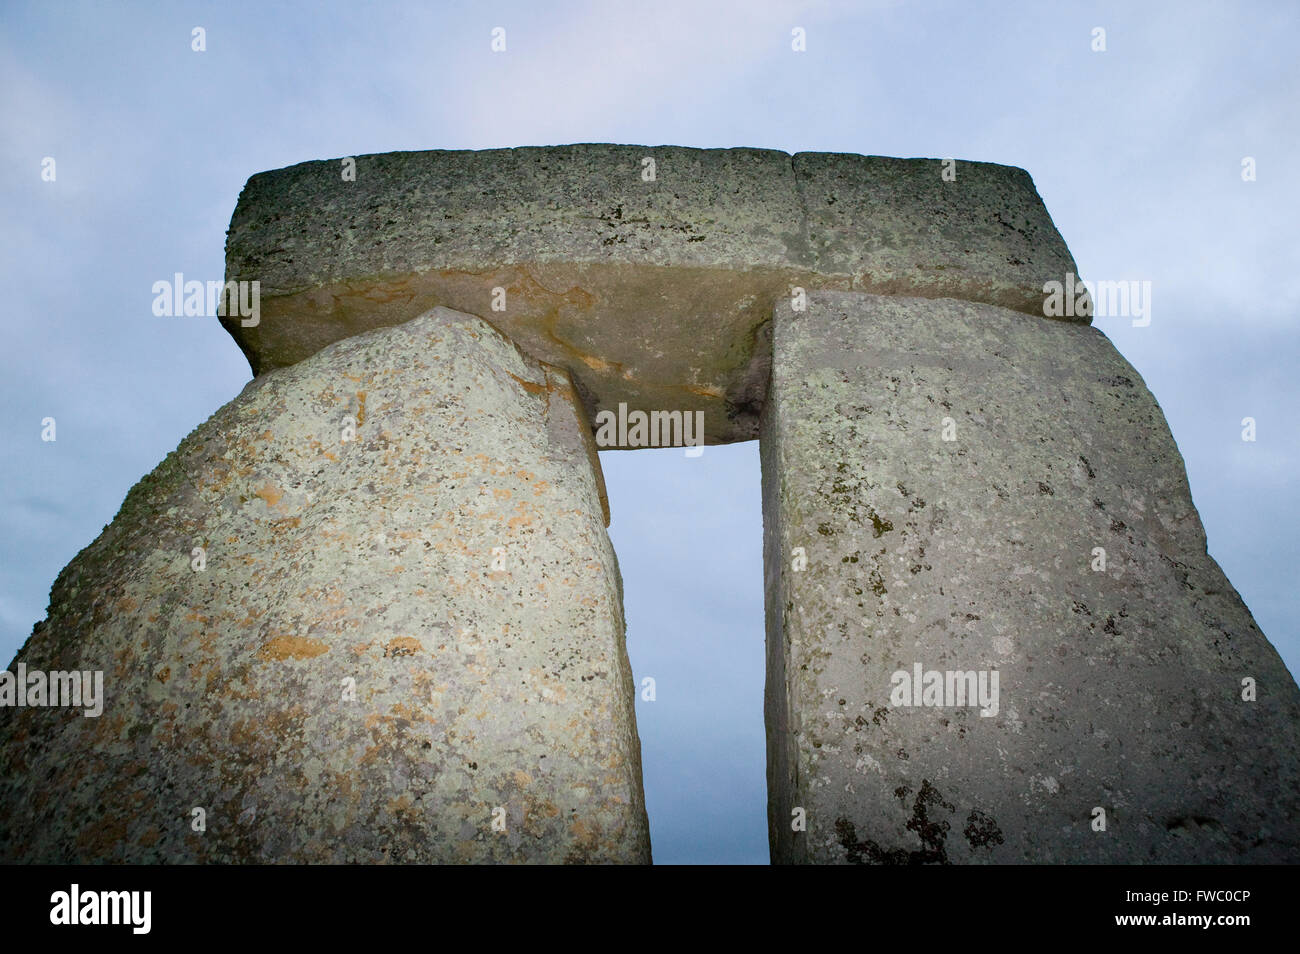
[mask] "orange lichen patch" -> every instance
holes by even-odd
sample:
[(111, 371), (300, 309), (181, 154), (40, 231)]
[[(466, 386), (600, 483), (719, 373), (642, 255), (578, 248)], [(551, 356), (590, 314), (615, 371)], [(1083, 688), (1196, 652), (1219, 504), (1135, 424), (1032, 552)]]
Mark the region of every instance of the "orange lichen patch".
[[(568, 690), (563, 682), (541, 670), (534, 668), (529, 671), (530, 678), (539, 688), (539, 693), (543, 700), (564, 705), (568, 700)], [(579, 728), (576, 722), (568, 727), (575, 731)]]
[(140, 606), (137, 601), (130, 597), (124, 597), (116, 602), (114, 612), (120, 615), (124, 615), (132, 612)]
[(265, 501), (268, 507), (275, 507), (283, 497), (283, 493), (271, 482), (267, 481), (262, 487), (255, 491), (256, 495)]
[(322, 642), (299, 636), (283, 635), (268, 640), (257, 653), (261, 658), (282, 661), (292, 658), (313, 658), (329, 651), (329, 646)]
[(415, 721), (423, 719), (423, 714), (417, 711), (405, 703), (397, 702), (392, 707), (392, 711), (398, 716), (409, 721)]
[(701, 396), (713, 398), (721, 398), (725, 396), (725, 389), (715, 386), (695, 386), (687, 385), (682, 388), (689, 393)]
[(533, 781), (532, 776), (521, 770), (516, 770), (513, 774), (514, 781), (518, 786), (522, 788), (530, 785)]
[(170, 667), (164, 667), (156, 673), (155, 677), (159, 682), (164, 684), (169, 680), (171, 673)]
[(127, 821), (130, 816), (128, 812), (113, 812), (82, 829), (78, 834), (76, 841), (78, 854), (82, 857), (111, 857), (114, 849), (128, 842), (127, 831)]
[(362, 425), (365, 419), (366, 391), (357, 391), (358, 409), (356, 417), (356, 422), (358, 426)]
[(585, 847), (594, 847), (598, 840), (598, 830), (589, 825), (581, 819), (576, 819), (570, 827), (570, 831), (580, 846)]
[(248, 720), (241, 720), (233, 724), (229, 731), (229, 740), (242, 751), (256, 750), (261, 740), (261, 727), (256, 721)]
[(500, 488), (494, 488), (492, 492), (494, 497), (498, 499), (509, 499), (512, 495), (510, 489)]
[(385, 644), (385, 655), (393, 657), (412, 655), (421, 649), (421, 643), (414, 637), (404, 636), (406, 637), (396, 637)]
[(549, 389), (543, 384), (539, 384), (528, 381), (510, 372), (505, 372), (512, 378), (522, 386), (528, 393), (535, 394), (545, 393)]
[(508, 520), (507, 524), (512, 531), (521, 528), (533, 525), (534, 521), (534, 514), (526, 510), (525, 506), (521, 503), (517, 508), (516, 515)]

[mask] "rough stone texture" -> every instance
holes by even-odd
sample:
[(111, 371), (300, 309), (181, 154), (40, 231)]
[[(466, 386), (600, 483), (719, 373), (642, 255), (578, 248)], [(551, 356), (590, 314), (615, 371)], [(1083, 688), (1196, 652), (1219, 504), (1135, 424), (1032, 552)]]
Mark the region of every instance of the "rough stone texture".
[[(1300, 690), (1213, 559), (1189, 493), (1183, 463), (1159, 408), (1134, 369), (1092, 328), (1026, 317), (989, 305), (844, 293), (814, 295), (805, 314), (778, 307), (774, 325), (775, 363), (762, 431), (768, 630), (769, 821), (774, 861), (787, 862), (1300, 862)], [(891, 674), (920, 662), (928, 670), (999, 670), (1000, 712), (983, 718), (975, 708), (891, 707)], [(791, 831), (791, 810), (807, 811), (808, 832)], [(1242, 701), (1242, 678), (1257, 680), (1258, 701)], [(1093, 547), (1107, 551), (1106, 571), (1092, 571)], [(1091, 829), (1095, 806), (1107, 812), (1106, 832)], [(806, 548), (807, 568), (794, 571), (793, 548)], [(943, 441), (943, 418), (953, 419), (956, 440)]]
[[(115, 521), (59, 575), (48, 614), (14, 661), (45, 670), (103, 669), (108, 701), (99, 719), (65, 709), (10, 709), (0, 721), (0, 859), (5, 861), (648, 862), (650, 855), (617, 564), (602, 522), (589, 435), (565, 373), (531, 360), (479, 319), (440, 309), (411, 322), (334, 344), (299, 365), (257, 377), (131, 491)], [(206, 809), (206, 833), (190, 830), (193, 807)], [(193, 546), (206, 547), (206, 570), (191, 570)], [(506, 832), (491, 830), (496, 806), (505, 807)], [(341, 440), (348, 418), (356, 421), (356, 440)], [(344, 699), (347, 678), (355, 680), (355, 702)]]
[[(527, 149), (358, 156), (352, 182), (334, 159), (251, 177), (230, 223), (226, 277), (262, 283), (258, 323), (225, 322), (259, 376), (132, 490), (116, 520), (55, 581), (49, 613), (15, 660), (34, 670), (104, 669), (109, 701), (99, 719), (66, 709), (7, 709), (0, 721), (0, 861), (649, 861), (650, 855), (618, 572), (591, 425), (598, 410), (703, 411), (709, 444), (762, 437), (768, 629), (769, 816), (774, 860), (812, 862), (1300, 862), (1300, 691), (1207, 551), (1177, 449), (1153, 397), (1101, 333), (1042, 316), (1043, 284), (1076, 270), (1026, 172), (960, 161), (950, 183), (939, 161), (734, 149), (585, 145)], [(975, 708), (894, 707), (893, 672), (997, 670), (999, 712), (985, 719)], [(792, 285), (811, 291), (808, 311), (791, 309)], [(1257, 680), (1258, 701), (1241, 700), (1243, 678)], [(193, 808), (206, 809), (207, 832), (191, 830)], [(206, 548), (206, 568), (191, 570), (192, 547)], [(807, 832), (791, 831), (794, 808), (806, 811)]]
[[(261, 282), (260, 323), (224, 322), (258, 372), (294, 364), (340, 338), (407, 320), (439, 304), (489, 320), (528, 352), (571, 373), (590, 416), (603, 409), (704, 411), (708, 444), (755, 438), (771, 359), (767, 328), (773, 304), (797, 286), (984, 301), (1041, 315), (1044, 281), (1061, 280), (1076, 267), (1027, 174), (1021, 168), (958, 161), (955, 181), (943, 181), (941, 161), (763, 150), (597, 145), (405, 153), (356, 156), (356, 180), (344, 181), (341, 160), (308, 162), (251, 177), (240, 198), (227, 235), (227, 279)], [(492, 288), (506, 290), (505, 311), (492, 311)], [(642, 181), (643, 157), (655, 158), (655, 181)]]

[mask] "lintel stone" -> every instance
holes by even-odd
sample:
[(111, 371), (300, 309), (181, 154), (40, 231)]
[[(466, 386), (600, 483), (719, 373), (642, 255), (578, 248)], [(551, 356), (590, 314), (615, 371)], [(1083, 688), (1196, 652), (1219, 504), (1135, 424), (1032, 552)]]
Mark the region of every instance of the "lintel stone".
[(942, 161), (734, 148), (583, 144), (494, 150), (399, 152), (355, 157), (355, 180), (344, 179), (341, 160), (312, 161), (252, 176), (241, 194), (227, 234), (227, 280), (261, 282), (258, 323), (224, 320), (256, 374), (299, 362), (337, 339), (404, 322), (440, 304), (491, 322), (533, 356), (568, 371), (590, 417), (625, 403), (630, 410), (704, 411), (706, 444), (755, 439), (770, 368), (770, 316), (773, 305), (799, 288), (848, 290), (989, 303), (1041, 315), (1044, 283), (1075, 272), (1075, 264), (1025, 170), (988, 163), (958, 161), (947, 179)]

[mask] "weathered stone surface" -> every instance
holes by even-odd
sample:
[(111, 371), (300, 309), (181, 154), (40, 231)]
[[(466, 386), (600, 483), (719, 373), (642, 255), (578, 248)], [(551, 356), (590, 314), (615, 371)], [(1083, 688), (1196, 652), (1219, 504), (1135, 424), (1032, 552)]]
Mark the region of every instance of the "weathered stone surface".
[[(769, 821), (774, 860), (784, 862), (1300, 862), (1300, 690), (1213, 559), (1189, 493), (1183, 463), (1159, 407), (1134, 370), (1094, 328), (1026, 317), (985, 304), (823, 292), (800, 314), (779, 306), (774, 323), (774, 367), (762, 433), (768, 628)], [(999, 672), (999, 712), (984, 718), (977, 707), (895, 707), (893, 673), (927, 670)], [(808, 831), (791, 831), (795, 808), (805, 809)], [(1247, 676), (1257, 682), (1258, 701), (1242, 701)], [(1092, 829), (1096, 807), (1106, 810), (1106, 831)], [(1105, 549), (1105, 570), (1092, 570), (1096, 546)], [(795, 547), (805, 548), (807, 567), (797, 572)]]
[(1041, 317), (1046, 280), (1062, 281), (1066, 271), (1074, 272), (1074, 261), (1047, 213), (1027, 172), (1018, 168), (985, 163), (960, 162), (952, 166), (957, 179), (943, 182), (940, 161), (821, 153), (799, 153), (792, 160), (808, 231), (811, 257), (819, 274), (851, 276), (850, 288), (874, 293), (932, 298), (953, 298), (995, 304)]
[[(949, 182), (939, 161), (733, 149), (585, 145), (548, 148), (360, 156), (351, 182), (337, 161), (307, 163), (250, 178), (230, 224), (227, 278), (261, 283), (259, 320), (225, 322), (259, 376), (132, 490), (116, 520), (58, 577), (45, 620), (14, 661), (30, 670), (104, 670), (108, 700), (98, 719), (62, 708), (5, 709), (0, 724), (0, 861), (648, 861), (650, 856), (617, 563), (604, 530), (609, 518), (591, 426), (598, 411), (703, 412), (709, 444), (762, 436), (768, 629), (769, 816), (774, 860), (802, 862), (1259, 862), (1300, 860), (1300, 691), (1212, 558), (1167, 424), (1137, 374), (1094, 329), (1042, 318), (1043, 286), (1076, 270), (1026, 172), (962, 161)], [(998, 676), (985, 716), (965, 699), (911, 707), (897, 695), (914, 669)], [(791, 308), (793, 285), (811, 292), (807, 311)]]
[[(650, 857), (617, 565), (603, 523), (590, 437), (565, 373), (531, 360), (479, 319), (439, 309), (406, 324), (337, 343), (297, 365), (257, 377), (131, 491), (115, 521), (59, 575), (48, 612), (16, 659), (32, 670), (104, 670), (108, 703), (98, 719), (60, 708), (8, 709), (0, 721), (0, 856), (4, 861), (647, 862)], [(206, 833), (192, 830), (193, 808), (206, 811)], [(206, 548), (205, 568), (191, 568), (195, 546)], [(496, 807), (504, 808), (505, 832), (491, 827)]]
[[(404, 152), (356, 157), (356, 181), (344, 181), (340, 160), (309, 162), (251, 177), (239, 199), (227, 241), (227, 279), (261, 282), (260, 319), (254, 327), (225, 321), (257, 373), (298, 362), (335, 340), (409, 319), (438, 304), (489, 320), (528, 352), (571, 373), (590, 416), (603, 409), (704, 411), (707, 443), (756, 438), (770, 359), (766, 329), (773, 305), (796, 285), (989, 302), (1041, 315), (1044, 283), (1076, 268), (1026, 172), (987, 163), (957, 162), (955, 181), (944, 181), (940, 161), (746, 149), (575, 145), (497, 150)], [(493, 288), (505, 289), (504, 311), (493, 310)], [(654, 181), (643, 180), (645, 157), (655, 159)]]

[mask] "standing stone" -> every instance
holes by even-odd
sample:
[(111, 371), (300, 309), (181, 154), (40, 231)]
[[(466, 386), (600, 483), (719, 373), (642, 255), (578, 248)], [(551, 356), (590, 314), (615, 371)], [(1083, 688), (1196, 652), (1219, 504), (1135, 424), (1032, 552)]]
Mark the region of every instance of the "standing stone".
[(0, 723), (0, 858), (8, 862), (649, 862), (650, 854), (618, 569), (606, 531), (598, 460), (567, 374), (532, 360), (482, 320), (439, 308), (405, 324), (340, 341), (295, 366), (259, 376), (133, 489), (113, 523), (63, 571), (53, 589), (49, 611), (15, 660), (30, 670), (103, 670), (107, 700), (98, 718), (63, 708), (9, 709)]
[[(768, 650), (769, 829), (775, 862), (850, 863), (1300, 862), (1300, 690), (1213, 559), (1190, 495), (1181, 458), (1159, 408), (1137, 373), (1097, 330), (968, 302), (828, 292), (815, 295), (801, 314), (783, 304), (775, 313), (773, 372), (762, 427)], [(986, 675), (987, 705), (955, 704), (956, 680), (939, 695), (908, 699), (917, 668)]]

